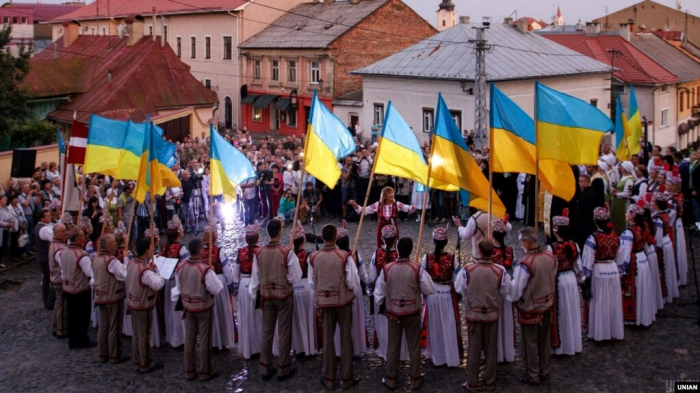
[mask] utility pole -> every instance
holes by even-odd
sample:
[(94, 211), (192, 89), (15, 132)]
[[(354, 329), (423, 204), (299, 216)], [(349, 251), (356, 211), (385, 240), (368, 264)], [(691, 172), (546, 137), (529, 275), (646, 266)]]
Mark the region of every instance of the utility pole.
[(475, 99), (475, 139), (478, 140), (480, 148), (488, 145), (488, 134), (486, 120), (486, 54), (492, 47), (487, 41), (485, 37), (486, 30), (490, 27), (491, 17), (484, 17), (482, 23), (481, 27), (471, 27), (476, 30), (476, 39), (468, 41), (475, 44), (476, 58), (475, 87), (474, 91)]
[(611, 56), (611, 69), (610, 74), (611, 84), (610, 88), (611, 92), (611, 96), (610, 107), (611, 119), (615, 120), (616, 112), (615, 114), (616, 106), (616, 95), (614, 85), (614, 74), (615, 70), (614, 65), (616, 56), (622, 55), (622, 52), (615, 49), (607, 49), (607, 51)]

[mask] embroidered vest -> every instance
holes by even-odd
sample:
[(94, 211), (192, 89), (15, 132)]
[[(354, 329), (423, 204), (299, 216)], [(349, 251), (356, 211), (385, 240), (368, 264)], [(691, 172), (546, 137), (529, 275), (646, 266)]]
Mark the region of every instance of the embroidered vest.
[(628, 228), (632, 232), (633, 238), (633, 242), (632, 253), (633, 255), (639, 252), (644, 251), (645, 241), (644, 231), (642, 227), (638, 225), (633, 225)]
[(599, 231), (592, 234), (592, 235), (596, 242), (595, 262), (604, 261), (608, 262), (615, 259), (620, 242), (617, 234), (613, 231), (606, 233)]
[(256, 252), (259, 270), (260, 287), (261, 297), (267, 300), (271, 299), (284, 300), (293, 294), (293, 283), (289, 283), (287, 279), (287, 255), (292, 252), (289, 248), (282, 246), (277, 242), (271, 242), (261, 248)]
[[(573, 269), (575, 265), (576, 261), (578, 257), (578, 251), (576, 245), (573, 241), (568, 241), (563, 243), (559, 242), (553, 242), (551, 245), (554, 255), (557, 261), (557, 271), (560, 272), (569, 271)], [(573, 252), (571, 252), (571, 257), (567, 257), (566, 247)]]
[(491, 262), (503, 266), (507, 268), (511, 267), (514, 260), (514, 256), (512, 248), (508, 246), (504, 246), (498, 247), (494, 246), (494, 250), (491, 258)]
[(516, 308), (521, 312), (531, 314), (543, 314), (549, 310), (552, 306), (556, 288), (555, 280), (557, 267), (557, 262), (553, 254), (543, 249), (538, 252), (530, 253), (526, 255), (520, 263), (525, 265), (528, 269), (530, 274), (527, 284), (520, 299), (515, 304)]
[(379, 226), (383, 226), (389, 224), (395, 223), (397, 219), (398, 210), (397, 203), (395, 202), (390, 205), (386, 205), (378, 204), (378, 210), (377, 212), (379, 220)]
[(212, 309), (214, 305), (214, 297), (207, 289), (205, 283), (205, 276), (210, 269), (203, 259), (194, 259), (190, 258), (185, 262), (180, 264), (177, 269), (181, 292), (181, 299), (185, 310), (191, 312), (202, 312)]
[(320, 308), (339, 307), (347, 305), (355, 299), (355, 292), (347, 287), (346, 265), (350, 254), (335, 247), (324, 247), (323, 249), (315, 252), (310, 255), (309, 260), (313, 268), (315, 291), (314, 295), (316, 302)]
[(656, 221), (657, 218), (661, 221), (662, 225), (663, 236), (665, 236), (669, 235), (671, 227), (670, 226), (670, 219), (669, 215), (665, 212), (657, 212), (651, 217)]
[(179, 253), (182, 246), (183, 245), (179, 242), (173, 242), (175, 243), (166, 244), (161, 255), (167, 258), (176, 259), (180, 260), (180, 256)]
[[(237, 260), (240, 266), (240, 270), (241, 274), (249, 275), (252, 274), (253, 259), (251, 255), (248, 247), (247, 246), (238, 250)], [(259, 247), (255, 246), (252, 253), (257, 254)]]
[(57, 263), (56, 259), (56, 255), (60, 252), (69, 247), (63, 242), (61, 242), (54, 239), (51, 243), (49, 250), (48, 256), (49, 260), (50, 278), (51, 283), (55, 285), (63, 284), (63, 279), (61, 273), (61, 266)]
[(148, 270), (145, 261), (136, 258), (127, 265), (127, 283), (128, 281), (127, 307), (132, 310), (139, 311), (144, 311), (153, 309), (155, 307), (156, 299), (155, 291), (147, 285), (143, 284), (142, 279), (143, 274)]
[(113, 256), (102, 252), (92, 260), (92, 266), (95, 282), (94, 283), (94, 304), (112, 304), (123, 300), (126, 296), (125, 287), (124, 282), (119, 281), (108, 269), (110, 262), (117, 259)]
[(421, 309), (421, 296), (419, 278), (420, 266), (407, 259), (401, 259), (385, 265), (383, 269), (386, 286), (386, 313), (395, 317), (414, 315), (420, 313)]
[(71, 246), (61, 253), (61, 268), (63, 279), (63, 291), (72, 294), (78, 294), (90, 289), (89, 279), (82, 270), (79, 265), (79, 260), (88, 255), (89, 254), (79, 247)]
[(444, 253), (438, 257), (436, 262), (435, 253), (428, 253), (427, 256), (426, 270), (433, 280), (438, 283), (447, 283), (452, 282), (454, 271), (454, 255), (449, 253)]
[(309, 254), (308, 253), (308, 252), (303, 249), (296, 253), (296, 254), (298, 258), (299, 262), (302, 272), (302, 278), (307, 278), (308, 276), (308, 263), (307, 258)]
[(386, 264), (396, 261), (398, 258), (398, 253), (395, 249), (387, 251), (383, 248), (378, 248), (376, 251), (375, 262), (377, 277), (378, 277)]
[(504, 270), (489, 261), (483, 262), (471, 263), (465, 267), (465, 271), (468, 281), (466, 316), (467, 321), (472, 322), (494, 322), (498, 321), (499, 315), (499, 294)]
[[(217, 246), (213, 246), (213, 251), (211, 259), (212, 265), (213, 271), (214, 269), (215, 274), (223, 274), (223, 267), (221, 261), (219, 257), (220, 250)], [(200, 259), (202, 263), (208, 265), (209, 261), (209, 250), (208, 245), (205, 245), (201, 251)]]

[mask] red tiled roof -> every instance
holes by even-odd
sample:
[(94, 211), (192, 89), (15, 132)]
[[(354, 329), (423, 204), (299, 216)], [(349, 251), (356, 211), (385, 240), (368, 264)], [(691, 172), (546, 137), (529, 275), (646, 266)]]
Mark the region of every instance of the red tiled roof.
[(666, 31), (656, 30), (652, 33), (659, 37), (665, 40), (676, 41), (680, 41), (683, 33), (680, 31)]
[(615, 68), (620, 69), (613, 75), (625, 83), (648, 85), (678, 83), (680, 79), (640, 51), (619, 35), (612, 35), (602, 34), (594, 36), (583, 34), (543, 34), (543, 36), (553, 41), (606, 64), (611, 65), (612, 54), (607, 49), (613, 49), (622, 53), (615, 56)]
[(82, 3), (78, 5), (68, 4), (52, 4), (30, 3), (19, 3), (16, 2), (12, 3), (7, 3), (1, 6), (6, 9), (19, 8), (24, 12), (29, 11), (32, 15), (34, 22), (40, 22), (49, 20), (60, 17), (60, 16), (79, 9), (83, 7)]
[(158, 14), (169, 14), (192, 13), (233, 10), (248, 3), (250, 1), (242, 0), (179, 0), (175, 1), (167, 0), (98, 0), (68, 14), (55, 18), (53, 21), (76, 20), (112, 17), (124, 17), (131, 14), (151, 15), (154, 7)]
[[(77, 120), (87, 124), (91, 113), (122, 120), (130, 118), (135, 121), (143, 121), (146, 114), (157, 115), (159, 108), (173, 109), (191, 106), (210, 106), (218, 101), (217, 95), (192, 76), (187, 65), (180, 61), (169, 45), (161, 46), (159, 40), (153, 41), (151, 37), (145, 37), (132, 46), (127, 46), (127, 38), (85, 35), (80, 37), (68, 48), (63, 47), (64, 36), (30, 60), (31, 71), (25, 80), (25, 86), (34, 97), (44, 97), (71, 94), (71, 102), (66, 101), (48, 115), (51, 119), (68, 122), (72, 120), (74, 111), (77, 111)], [(107, 74), (111, 69), (113, 82), (108, 85)]]

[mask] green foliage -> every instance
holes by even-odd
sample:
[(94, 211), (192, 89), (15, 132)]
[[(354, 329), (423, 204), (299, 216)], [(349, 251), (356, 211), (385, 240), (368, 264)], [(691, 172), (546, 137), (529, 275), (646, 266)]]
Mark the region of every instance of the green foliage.
[(31, 48), (20, 47), (19, 56), (14, 58), (10, 53), (9, 44), (11, 40), (11, 26), (0, 28), (0, 144), (6, 145), (6, 141), (13, 140), (11, 144), (15, 145), (16, 136), (23, 140), (43, 140), (40, 135), (30, 137), (23, 134), (28, 130), (42, 130), (45, 126), (40, 126), (33, 118), (32, 112), (27, 103), (27, 96), (20, 85), (23, 80), (29, 72), (29, 61), (31, 54)]

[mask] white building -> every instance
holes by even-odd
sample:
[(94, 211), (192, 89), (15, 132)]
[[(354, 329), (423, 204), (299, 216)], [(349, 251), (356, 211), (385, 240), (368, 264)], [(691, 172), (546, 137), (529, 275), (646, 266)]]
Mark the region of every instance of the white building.
[[(384, 117), (384, 110), (390, 100), (413, 129), (421, 143), (426, 142), (433, 126), (438, 93), (442, 93), (459, 128), (465, 131), (474, 130), (475, 107), (474, 103), (475, 55), (471, 41), (476, 38), (475, 25), (460, 24), (374, 64), (353, 72), (363, 76), (363, 91), (359, 103), (355, 100), (335, 100), (334, 111), (342, 120), (352, 112), (357, 112), (364, 130), (368, 130), (374, 121), (381, 125)], [(490, 25), (485, 37), (493, 47), (486, 57), (487, 83), (494, 83), (532, 117), (534, 110), (534, 82), (538, 81), (550, 87), (589, 102), (609, 114), (610, 93), (609, 66), (587, 57), (537, 35), (519, 30), (512, 25)], [(481, 142), (486, 143), (485, 135)]]
[(456, 25), (458, 17), (456, 9), (454, 4), (449, 0), (443, 0), (439, 6), (437, 13), (437, 27), (438, 31), (443, 31), (448, 29)]

